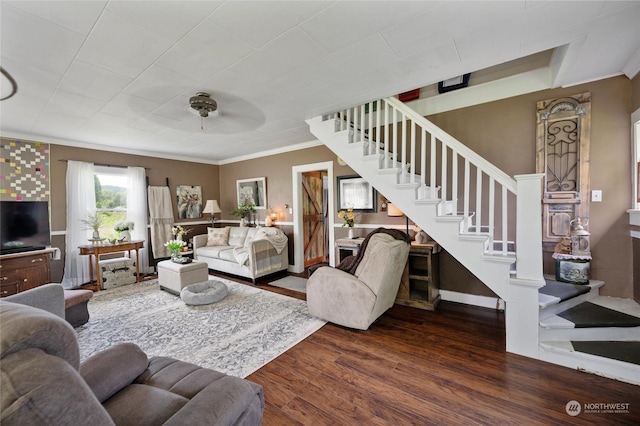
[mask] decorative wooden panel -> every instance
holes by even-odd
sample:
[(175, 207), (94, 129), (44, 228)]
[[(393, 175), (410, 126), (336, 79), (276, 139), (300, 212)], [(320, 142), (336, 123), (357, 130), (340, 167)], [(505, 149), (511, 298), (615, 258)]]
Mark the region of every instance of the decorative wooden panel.
[(588, 195), (590, 191), (589, 164), (591, 96), (589, 92), (568, 97), (537, 102), (537, 121), (536, 172), (545, 174), (543, 194), (543, 247), (545, 251), (552, 251), (559, 238), (567, 236), (571, 229), (570, 222), (578, 217), (589, 218), (589, 204)]

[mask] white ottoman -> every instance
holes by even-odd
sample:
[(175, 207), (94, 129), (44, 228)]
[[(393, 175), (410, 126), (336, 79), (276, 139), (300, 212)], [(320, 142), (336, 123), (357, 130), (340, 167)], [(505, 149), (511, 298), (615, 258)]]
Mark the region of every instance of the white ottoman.
[(206, 262), (199, 262), (195, 261), (190, 263), (184, 264), (175, 263), (170, 260), (162, 261), (157, 264), (159, 284), (161, 289), (168, 291), (177, 295), (180, 295), (181, 290), (188, 285), (201, 282), (208, 280), (208, 268)]

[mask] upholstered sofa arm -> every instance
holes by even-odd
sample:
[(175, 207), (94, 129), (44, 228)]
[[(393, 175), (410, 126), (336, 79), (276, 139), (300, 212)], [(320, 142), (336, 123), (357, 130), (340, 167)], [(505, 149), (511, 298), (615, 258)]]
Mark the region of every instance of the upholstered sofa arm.
[(80, 374), (89, 386), (98, 400), (102, 403), (115, 394), (130, 384), (147, 369), (149, 363), (146, 354), (136, 345), (132, 343), (122, 343), (111, 347), (89, 358), (80, 365)]
[(58, 316), (64, 319), (65, 317), (65, 310), (64, 289), (61, 284), (51, 283), (53, 284), (47, 284), (10, 296), (3, 298), (3, 300), (24, 305), (26, 305), (45, 310)]
[(194, 236), (192, 241), (193, 245), (194, 259), (197, 259), (197, 249), (203, 247), (207, 246), (208, 235), (206, 234), (200, 234), (202, 235), (198, 235)]

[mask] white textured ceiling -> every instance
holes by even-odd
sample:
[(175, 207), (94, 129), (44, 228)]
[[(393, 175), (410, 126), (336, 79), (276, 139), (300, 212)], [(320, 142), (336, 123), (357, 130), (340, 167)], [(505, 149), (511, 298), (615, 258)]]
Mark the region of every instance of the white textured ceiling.
[[(1, 0), (1, 65), (18, 81), (18, 94), (0, 104), (0, 129), (2, 136), (164, 157), (173, 157), (213, 163), (279, 149), (314, 140), (304, 119), (384, 96), (388, 96), (561, 46), (562, 55), (555, 55), (553, 86), (565, 86), (624, 73), (631, 78), (640, 68), (640, 2), (604, 1), (413, 1), (7, 1)], [(189, 97), (200, 91), (210, 92), (219, 104), (220, 115), (205, 119), (202, 132), (200, 118), (186, 107)]]

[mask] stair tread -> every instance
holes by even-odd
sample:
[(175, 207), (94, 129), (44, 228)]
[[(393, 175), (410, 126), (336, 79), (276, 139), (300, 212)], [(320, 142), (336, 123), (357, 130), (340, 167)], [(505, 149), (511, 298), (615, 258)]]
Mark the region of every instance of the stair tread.
[(588, 293), (591, 289), (591, 287), (583, 285), (578, 285), (560, 282), (553, 280), (545, 280), (546, 284), (545, 286), (539, 289), (539, 293), (558, 298), (560, 302), (576, 297), (582, 294)]
[(583, 302), (583, 303), (557, 314), (558, 316), (575, 324), (575, 328), (608, 327), (640, 327), (640, 318), (632, 315), (615, 310), (590, 302)]
[(640, 342), (601, 341), (570, 341), (574, 351), (580, 352), (603, 357), (613, 359), (624, 362), (640, 365)]

